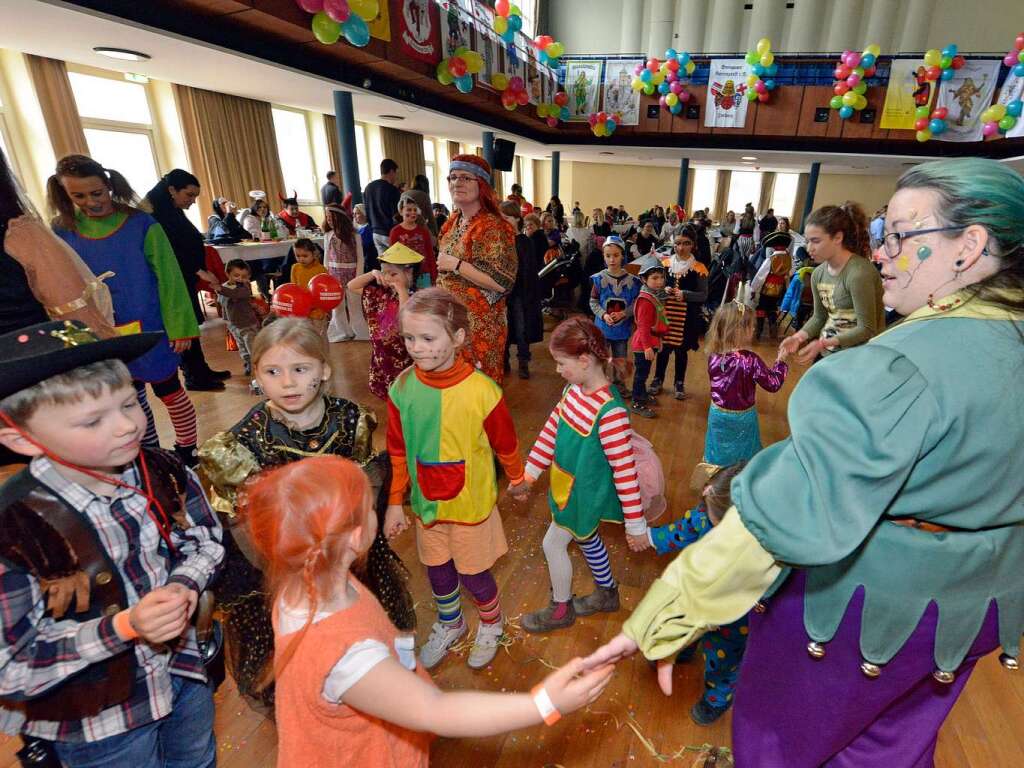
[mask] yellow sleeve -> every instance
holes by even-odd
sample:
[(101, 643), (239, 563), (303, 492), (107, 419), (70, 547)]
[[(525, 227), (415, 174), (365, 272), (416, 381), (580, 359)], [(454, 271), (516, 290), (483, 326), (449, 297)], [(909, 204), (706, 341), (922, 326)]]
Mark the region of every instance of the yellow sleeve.
[(717, 526), (699, 541), (685, 548), (654, 583), (623, 627), (623, 632), (636, 642), (646, 658), (653, 660), (669, 657), (710, 630), (737, 620), (747, 613), (781, 573), (781, 568), (745, 527), (736, 508), (732, 506)]
[(234, 518), (237, 491), (248, 478), (262, 469), (254, 455), (230, 432), (221, 432), (204, 442), (198, 452), (202, 474), (210, 485), (209, 499), (212, 507), (217, 511)]

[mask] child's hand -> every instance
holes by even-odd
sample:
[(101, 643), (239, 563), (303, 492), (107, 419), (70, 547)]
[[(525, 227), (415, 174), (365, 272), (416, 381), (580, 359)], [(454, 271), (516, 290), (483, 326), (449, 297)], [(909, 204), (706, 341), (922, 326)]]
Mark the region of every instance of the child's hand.
[(625, 316), (625, 312), (621, 311), (616, 311), (612, 313), (613, 324), (617, 324), (623, 320)]
[(385, 287), (389, 284), (384, 274), (379, 270), (373, 270), (371, 274), (372, 274), (374, 280), (377, 284)]
[(184, 596), (188, 602), (188, 617), (191, 618), (197, 606), (199, 596), (197, 592), (177, 582), (171, 582), (165, 585), (165, 588), (177, 594)]
[(603, 665), (586, 673), (583, 659), (576, 658), (551, 674), (544, 680), (543, 685), (553, 704), (562, 715), (566, 715), (592, 703), (599, 697), (610, 681), (614, 668), (611, 664)]
[(628, 533), (626, 535), (628, 545), (631, 551), (635, 552), (639, 552), (651, 547), (651, 543), (646, 533), (641, 535), (632, 535)]
[(780, 355), (783, 353), (790, 355), (796, 353), (800, 348), (808, 339), (807, 334), (799, 330), (798, 332), (786, 338), (780, 343), (779, 348)]
[(197, 270), (197, 276), (207, 283), (216, 290), (220, 283), (216, 276), (211, 272), (205, 269)]
[(155, 589), (144, 596), (129, 612), (129, 621), (141, 639), (153, 644), (162, 643), (180, 636), (185, 630), (190, 614), (188, 596), (169, 585)]
[(516, 501), (520, 501), (525, 500), (528, 496), (532, 487), (532, 482), (525, 478), (517, 484), (510, 483), (507, 489), (507, 493)]
[(602, 316), (603, 321), (608, 325), (612, 325), (616, 323), (615, 314), (617, 313), (611, 313), (606, 312)]
[(826, 347), (825, 342), (819, 338), (803, 346), (796, 354), (796, 360), (803, 364), (808, 364), (813, 362), (816, 358)]
[(613, 665), (620, 661), (633, 655), (638, 650), (638, 646), (634, 641), (624, 634), (620, 633), (610, 641), (599, 648), (589, 656), (583, 659), (583, 672), (607, 665)]
[(400, 504), (388, 505), (385, 517), (384, 528), (384, 533), (387, 539), (391, 539), (403, 532), (409, 527), (409, 520), (405, 514), (403, 505)]
[(655, 352), (653, 348), (648, 348), (643, 351), (644, 356), (647, 361), (654, 361), (655, 357)]

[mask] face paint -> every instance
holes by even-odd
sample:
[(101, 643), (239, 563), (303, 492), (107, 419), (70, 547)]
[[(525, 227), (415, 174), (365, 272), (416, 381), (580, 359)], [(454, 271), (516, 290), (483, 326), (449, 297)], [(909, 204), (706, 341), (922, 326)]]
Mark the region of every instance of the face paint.
[(932, 250), (927, 245), (921, 245), (917, 250), (917, 256), (920, 261), (924, 261), (932, 254)]
[(897, 260), (897, 268), (902, 272), (906, 272), (909, 267), (909, 259), (905, 253), (901, 253)]

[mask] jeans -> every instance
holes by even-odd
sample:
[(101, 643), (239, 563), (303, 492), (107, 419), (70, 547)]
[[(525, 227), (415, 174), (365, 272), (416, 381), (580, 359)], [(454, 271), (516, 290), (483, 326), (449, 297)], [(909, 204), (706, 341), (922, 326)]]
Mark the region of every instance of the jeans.
[(647, 360), (643, 352), (634, 352), (634, 363), (635, 367), (632, 392), (632, 397), (634, 405), (643, 405), (647, 403), (649, 399), (647, 391), (647, 380), (651, 370), (652, 362)]
[(659, 385), (664, 382), (670, 356), (675, 354), (674, 375), (675, 390), (683, 391), (687, 364), (687, 350), (680, 346), (674, 346), (665, 344), (657, 355), (654, 379)]
[(390, 240), (388, 234), (383, 234), (373, 233), (373, 241), (377, 251), (378, 257), (384, 254), (384, 253), (390, 246)]
[(216, 763), (216, 744), (213, 732), (214, 706), (211, 686), (197, 681), (172, 674), (173, 710), (166, 718), (137, 727), (125, 733), (92, 742), (55, 742), (56, 753), (68, 768), (108, 768), (112, 766), (123, 766), (133, 768), (212, 768)]

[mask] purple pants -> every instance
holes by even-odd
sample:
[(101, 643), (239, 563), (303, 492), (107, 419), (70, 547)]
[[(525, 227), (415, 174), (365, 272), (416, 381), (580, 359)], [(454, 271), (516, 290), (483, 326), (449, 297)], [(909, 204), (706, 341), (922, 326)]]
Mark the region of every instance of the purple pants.
[(750, 614), (750, 631), (735, 698), (733, 721), (733, 746), (737, 768), (882, 768), (931, 768), (938, 732), (979, 659), (999, 647), (996, 606), (992, 603), (979, 632), (952, 684), (941, 684), (934, 679), (934, 637), (938, 619), (937, 608), (933, 602), (899, 653), (882, 668), (880, 677), (871, 680), (859, 670), (862, 659), (859, 648), (863, 589), (856, 592), (833, 639), (825, 644), (826, 656), (816, 661), (805, 651), (809, 639), (803, 625), (805, 575), (797, 570), (780, 591), (767, 600), (767, 612)]

